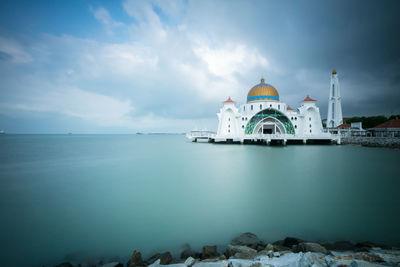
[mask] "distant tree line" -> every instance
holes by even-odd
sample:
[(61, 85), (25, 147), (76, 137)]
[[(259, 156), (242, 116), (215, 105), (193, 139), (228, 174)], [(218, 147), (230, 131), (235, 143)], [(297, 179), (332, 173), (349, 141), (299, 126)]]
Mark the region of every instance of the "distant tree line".
[(348, 123), (349, 124), (353, 122), (362, 122), (362, 127), (365, 129), (372, 128), (389, 120), (394, 119), (400, 119), (400, 115), (392, 115), (389, 117), (385, 117), (387, 116), (379, 115), (381, 116), (376, 116), (364, 117), (366, 116), (360, 117), (356, 117), (344, 118), (344, 123)]

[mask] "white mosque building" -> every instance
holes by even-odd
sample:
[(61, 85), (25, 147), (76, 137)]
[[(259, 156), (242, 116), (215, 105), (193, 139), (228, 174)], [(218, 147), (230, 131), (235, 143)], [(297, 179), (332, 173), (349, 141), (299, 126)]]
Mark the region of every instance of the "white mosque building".
[(287, 143), (300, 143), (333, 142), (340, 143), (340, 138), (324, 130), (321, 119), (320, 112), (315, 100), (308, 96), (303, 100), (298, 108), (294, 109), (285, 103), (280, 101), (280, 96), (276, 88), (267, 82), (262, 78), (259, 84), (252, 87), (247, 94), (246, 103), (239, 105), (229, 97), (224, 103), (217, 115), (218, 119), (218, 128), (216, 134), (205, 133), (201, 131), (192, 131), (188, 137), (194, 141), (206, 139), (210, 142), (225, 142), (229, 143), (234, 142), (249, 143), (256, 142), (269, 144), (274, 143), (286, 144)]

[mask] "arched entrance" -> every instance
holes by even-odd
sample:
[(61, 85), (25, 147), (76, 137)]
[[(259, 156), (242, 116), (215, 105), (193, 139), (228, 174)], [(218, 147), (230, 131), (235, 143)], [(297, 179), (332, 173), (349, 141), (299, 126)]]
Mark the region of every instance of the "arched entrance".
[(280, 121), (272, 117), (266, 117), (258, 123), (254, 129), (253, 133), (262, 134), (283, 134), (286, 132), (285, 131), (284, 127)]
[(245, 134), (253, 134), (260, 133), (260, 128), (263, 134), (265, 132), (272, 134), (275, 133), (275, 134), (279, 133), (284, 134), (295, 134), (294, 128), (290, 120), (281, 112), (275, 109), (271, 108), (267, 108), (259, 112), (252, 117), (246, 125)]

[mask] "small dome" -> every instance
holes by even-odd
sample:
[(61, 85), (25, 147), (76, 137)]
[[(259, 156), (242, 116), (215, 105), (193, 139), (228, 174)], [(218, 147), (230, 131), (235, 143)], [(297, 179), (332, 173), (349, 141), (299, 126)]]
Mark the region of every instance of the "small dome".
[(333, 75), (336, 75), (337, 73), (336, 69), (335, 68), (332, 72)]
[(279, 95), (277, 91), (272, 85), (265, 83), (264, 77), (263, 79), (262, 77), (260, 84), (258, 84), (252, 88), (249, 92), (247, 96), (247, 102), (260, 101), (279, 101)]

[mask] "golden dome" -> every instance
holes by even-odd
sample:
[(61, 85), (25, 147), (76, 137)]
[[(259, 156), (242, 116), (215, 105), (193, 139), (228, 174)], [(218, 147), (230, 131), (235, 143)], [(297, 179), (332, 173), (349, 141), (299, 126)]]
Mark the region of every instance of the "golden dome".
[(260, 84), (258, 84), (252, 88), (249, 92), (247, 96), (247, 102), (260, 101), (279, 101), (279, 95), (277, 91), (272, 85), (268, 84), (265, 83), (264, 78), (262, 78)]
[(335, 68), (332, 72), (333, 75), (336, 75), (337, 73), (336, 69)]

